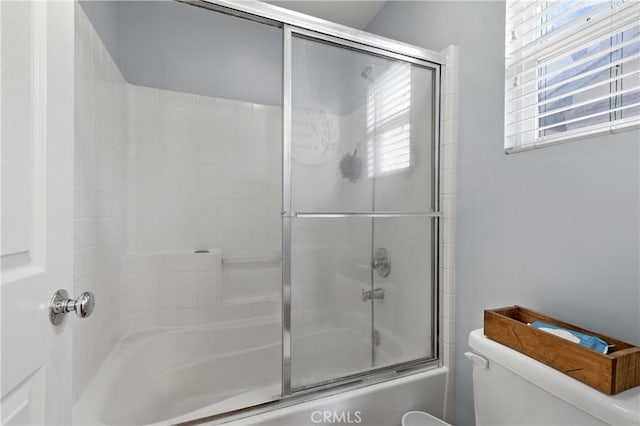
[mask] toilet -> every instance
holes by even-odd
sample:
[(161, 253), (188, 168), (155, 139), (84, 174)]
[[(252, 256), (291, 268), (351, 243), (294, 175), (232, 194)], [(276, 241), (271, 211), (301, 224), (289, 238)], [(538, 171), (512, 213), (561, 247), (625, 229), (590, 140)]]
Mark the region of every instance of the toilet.
[(480, 426), (517, 425), (578, 425), (582, 426), (597, 425), (640, 425), (640, 386), (615, 395), (607, 395), (529, 357), (487, 338), (482, 329), (471, 331), (469, 338), (469, 344), (473, 351), (464, 354), (473, 363), (473, 385), (476, 425)]

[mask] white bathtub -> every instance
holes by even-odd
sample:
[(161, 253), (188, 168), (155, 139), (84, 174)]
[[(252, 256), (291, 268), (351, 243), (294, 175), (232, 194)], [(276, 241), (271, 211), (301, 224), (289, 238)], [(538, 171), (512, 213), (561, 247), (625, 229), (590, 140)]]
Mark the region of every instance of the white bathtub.
[[(276, 319), (185, 328), (167, 328), (135, 333), (121, 340), (107, 359), (74, 407), (74, 425), (161, 425), (179, 423), (277, 399), (281, 391), (281, 325)], [(438, 369), (352, 391), (292, 407), (279, 409), (235, 424), (263, 422), (275, 425), (296, 425), (313, 424), (309, 416), (315, 407), (350, 407), (361, 410), (363, 416), (372, 416), (383, 407), (386, 415), (398, 419), (404, 410), (423, 409), (441, 417), (444, 402), (446, 370)], [(337, 376), (357, 370), (370, 355), (370, 347), (367, 341), (346, 328), (331, 328), (307, 333), (298, 337), (297, 346), (313, 349), (300, 358), (305, 365), (294, 365), (294, 371), (310, 372), (304, 379), (314, 382), (314, 375)], [(336, 347), (316, 345), (317, 341), (334, 342)]]
[(427, 412), (441, 419), (444, 417), (445, 398), (448, 369), (444, 366), (426, 371), (353, 390), (278, 409), (226, 423), (225, 426), (244, 426), (251, 425), (274, 426), (313, 426), (317, 424), (377, 426), (400, 426), (401, 418), (404, 413), (415, 410)]

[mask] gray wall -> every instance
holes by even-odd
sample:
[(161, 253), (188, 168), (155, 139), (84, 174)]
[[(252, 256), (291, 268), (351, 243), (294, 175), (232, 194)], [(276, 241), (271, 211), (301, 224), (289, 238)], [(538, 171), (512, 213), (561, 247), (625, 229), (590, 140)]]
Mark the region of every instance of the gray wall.
[(132, 84), (203, 95), (213, 96), (271, 105), (281, 105), (282, 81), (282, 29), (260, 24), (172, 1), (82, 1), (81, 5), (127, 81)]
[(124, 2), (120, 1), (106, 0), (80, 0), (79, 3), (96, 30), (108, 51), (119, 68), (122, 69), (122, 20), (123, 6)]
[(281, 29), (171, 1), (128, 1), (124, 3), (123, 20), (123, 62), (124, 74), (129, 82), (133, 84), (273, 105), (281, 105), (282, 64), (282, 33)]
[(457, 163), (457, 215), (456, 260), (457, 264), (456, 381), (456, 425), (474, 424), (470, 364), (464, 357), (469, 331), (482, 326), (483, 309), (519, 304), (640, 345), (640, 208), (640, 138), (638, 132), (625, 132), (507, 156), (503, 152), (504, 2), (394, 2), (388, 3), (367, 27), (367, 31), (437, 50), (456, 43), (460, 49), (459, 141)]
[[(272, 105), (282, 105), (282, 29), (167, 0), (152, 1), (82, 1), (81, 5), (127, 81), (131, 84)], [(298, 77), (293, 93), (296, 106), (303, 108), (319, 108), (333, 113), (348, 114), (365, 102), (368, 82), (361, 77), (362, 70), (377, 59), (318, 43), (297, 41), (293, 49), (293, 65)]]

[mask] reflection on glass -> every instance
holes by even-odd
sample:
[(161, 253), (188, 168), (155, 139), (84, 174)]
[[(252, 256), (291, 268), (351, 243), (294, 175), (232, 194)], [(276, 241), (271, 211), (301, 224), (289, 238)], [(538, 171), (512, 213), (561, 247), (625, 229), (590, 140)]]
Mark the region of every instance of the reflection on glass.
[(433, 174), (432, 164), (433, 118), (433, 71), (410, 63), (360, 52), (312, 40), (294, 37), (292, 41), (292, 65), (291, 192), (292, 210), (299, 212), (353, 212), (392, 211), (429, 212), (432, 207), (431, 185)]
[(372, 80), (368, 90), (366, 118), (367, 122), (368, 176), (372, 177), (409, 168), (411, 161), (411, 131), (411, 64), (398, 62), (390, 65), (380, 76), (377, 80)]

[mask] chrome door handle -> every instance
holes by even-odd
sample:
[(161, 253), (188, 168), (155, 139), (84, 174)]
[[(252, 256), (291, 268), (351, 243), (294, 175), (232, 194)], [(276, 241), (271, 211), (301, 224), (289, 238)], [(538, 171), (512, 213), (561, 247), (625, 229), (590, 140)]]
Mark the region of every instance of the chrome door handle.
[(83, 292), (76, 300), (70, 299), (67, 291), (63, 289), (59, 289), (54, 294), (49, 304), (49, 319), (52, 324), (57, 325), (61, 323), (67, 313), (74, 311), (78, 317), (83, 318), (90, 316), (94, 309), (95, 301), (95, 295), (91, 292)]

